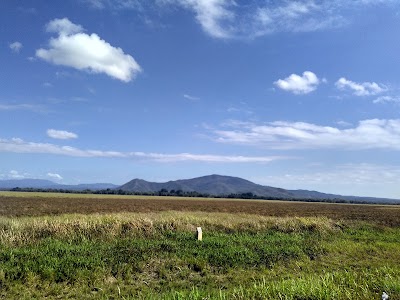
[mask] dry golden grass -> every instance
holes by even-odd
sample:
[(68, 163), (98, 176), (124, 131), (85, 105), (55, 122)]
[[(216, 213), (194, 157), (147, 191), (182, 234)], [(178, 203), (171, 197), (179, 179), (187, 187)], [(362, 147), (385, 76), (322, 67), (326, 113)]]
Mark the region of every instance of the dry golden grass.
[(0, 217), (0, 243), (14, 246), (23, 244), (27, 242), (31, 243), (47, 237), (62, 239), (80, 238), (110, 240), (120, 237), (138, 237), (159, 235), (168, 231), (181, 232), (195, 232), (197, 226), (201, 226), (205, 232), (209, 231), (254, 233), (270, 230), (288, 233), (302, 232), (307, 231), (326, 233), (338, 230), (341, 226), (341, 222), (335, 222), (327, 218), (299, 217), (286, 217), (282, 218), (243, 214), (188, 212), (170, 212), (155, 213), (134, 213), (100, 214), (82, 215), (78, 214), (54, 216), (28, 217), (15, 218), (5, 217)]

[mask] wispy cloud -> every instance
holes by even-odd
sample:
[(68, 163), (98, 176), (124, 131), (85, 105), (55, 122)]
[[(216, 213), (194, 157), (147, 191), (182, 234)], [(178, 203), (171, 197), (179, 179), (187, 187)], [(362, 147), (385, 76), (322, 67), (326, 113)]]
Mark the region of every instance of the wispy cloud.
[(233, 2), (225, 0), (176, 0), (176, 2), (194, 11), (196, 15), (196, 19), (201, 26), (204, 31), (213, 37), (218, 38), (228, 38), (232, 37), (232, 32), (222, 24), (225, 22), (233, 21), (235, 16), (234, 12), (229, 9)]
[(71, 67), (80, 70), (84, 70), (95, 73), (104, 73), (111, 77), (127, 82), (131, 81), (142, 69), (132, 56), (124, 53), (121, 48), (114, 47), (99, 37), (96, 33), (86, 34), (81, 26), (73, 23), (66, 18), (61, 19), (54, 19), (47, 24), (46, 31), (59, 34), (56, 38), (51, 38), (49, 42), (49, 49), (40, 49), (36, 50), (36, 57), (57, 65), (61, 65)]
[(15, 170), (11, 170), (7, 173), (0, 174), (0, 178), (3, 180), (18, 180), (27, 178), (31, 178), (31, 174), (30, 174), (26, 172), (22, 172)]
[(400, 98), (398, 95), (397, 97), (391, 96), (381, 96), (372, 101), (376, 104), (381, 103), (395, 103), (399, 104), (400, 102)]
[(387, 87), (378, 84), (374, 82), (369, 82), (357, 83), (342, 77), (335, 84), (338, 89), (343, 90), (350, 90), (354, 95), (359, 96), (369, 96), (378, 94), (387, 91)]
[(26, 178), (26, 173), (21, 174), (21, 173), (15, 170), (11, 170), (7, 175), (8, 178), (13, 179), (22, 179)]
[(201, 99), (198, 97), (187, 94), (183, 94), (183, 96), (184, 98), (189, 100), (192, 101), (197, 101)]
[(78, 135), (74, 133), (66, 131), (61, 130), (49, 129), (47, 131), (47, 135), (52, 138), (57, 139), (67, 140), (68, 139), (74, 139), (78, 138)]
[(0, 104), (0, 111), (10, 111), (25, 110), (35, 112), (41, 112), (39, 113), (47, 112), (47, 110), (44, 106), (40, 105), (26, 104)]
[(105, 151), (97, 150), (85, 150), (68, 146), (63, 146), (47, 143), (43, 143), (27, 142), (18, 138), (14, 138), (10, 140), (6, 139), (0, 139), (0, 152), (23, 153), (33, 153), (50, 154), (77, 157), (92, 157), (115, 158), (121, 158), (162, 162), (197, 162), (220, 163), (266, 163), (278, 160), (289, 159), (288, 157), (280, 156), (254, 156), (220, 155), (198, 154), (185, 153), (173, 154), (156, 153), (134, 152)]
[(21, 43), (17, 41), (9, 44), (9, 48), (15, 53), (19, 53), (23, 46), (22, 43)]
[(288, 77), (284, 79), (280, 79), (274, 82), (277, 87), (286, 91), (291, 92), (295, 94), (306, 94), (310, 93), (315, 90), (320, 83), (320, 81), (314, 72), (306, 71), (300, 76), (296, 74), (292, 74)]
[(322, 148), (355, 150), (370, 149), (381, 149), (400, 150), (400, 119), (372, 119), (360, 121), (356, 127), (342, 129), (328, 126), (324, 126), (302, 122), (290, 122), (280, 121), (263, 124), (246, 123), (242, 123), (238, 126), (233, 123), (228, 124), (230, 128), (225, 130), (220, 129), (213, 131), (214, 140), (221, 143), (227, 143), (258, 146), (280, 149), (313, 149)]
[(136, 0), (82, 0), (85, 2), (90, 6), (95, 9), (105, 9), (109, 8), (114, 9), (142, 9), (142, 2), (144, 1)]
[[(280, 1), (253, 1), (215, 0), (157, 0), (153, 1), (141, 0), (85, 0), (90, 6), (99, 9), (134, 9), (143, 13), (146, 9), (180, 7), (193, 12), (195, 18), (205, 33), (212, 37), (222, 39), (242, 38), (247, 39), (280, 32), (310, 32), (342, 27), (351, 23), (355, 16), (348, 12), (373, 5), (378, 6), (395, 4), (397, 0), (383, 0), (379, 1), (367, 0), (355, 0), (351, 1), (339, 0), (322, 0), (318, 1), (312, 0)], [(166, 9), (170, 12), (174, 10)]]

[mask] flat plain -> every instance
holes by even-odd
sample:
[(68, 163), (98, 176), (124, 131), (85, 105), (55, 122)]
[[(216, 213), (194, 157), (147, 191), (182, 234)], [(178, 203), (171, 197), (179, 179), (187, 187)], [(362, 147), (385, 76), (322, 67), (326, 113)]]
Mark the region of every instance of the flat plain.
[[(0, 196), (0, 299), (294, 299), (379, 299), (384, 290), (392, 299), (400, 299), (400, 206), (315, 203), (278, 201), (129, 196), (2, 192)], [(203, 241), (196, 241), (195, 232), (197, 226), (203, 227)]]
[(238, 200), (215, 198), (192, 198), (157, 196), (126, 196), (82, 194), (36, 193), (0, 192), (0, 216), (16, 217), (70, 214), (77, 213), (81, 214), (135, 212), (145, 213), (167, 211), (183, 211), (188, 212), (192, 211), (238, 213), (252, 214), (264, 216), (287, 217), (325, 217), (337, 220), (361, 220), (389, 226), (400, 226), (400, 205), (380, 205), (346, 204), (266, 200)]

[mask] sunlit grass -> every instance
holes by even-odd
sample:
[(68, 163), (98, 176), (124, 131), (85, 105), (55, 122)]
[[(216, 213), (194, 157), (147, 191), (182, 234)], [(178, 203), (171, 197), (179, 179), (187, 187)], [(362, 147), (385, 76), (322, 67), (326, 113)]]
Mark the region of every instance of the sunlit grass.
[[(400, 228), (391, 228), (364, 222), (332, 220), (327, 218), (271, 217), (241, 214), (190, 212), (163, 212), (159, 213), (133, 213), (49, 216), (14, 218), (0, 217), (0, 298), (11, 299), (234, 299), (377, 299), (384, 289), (394, 299), (400, 299)], [(203, 241), (197, 241), (195, 237), (196, 226), (203, 227)]]

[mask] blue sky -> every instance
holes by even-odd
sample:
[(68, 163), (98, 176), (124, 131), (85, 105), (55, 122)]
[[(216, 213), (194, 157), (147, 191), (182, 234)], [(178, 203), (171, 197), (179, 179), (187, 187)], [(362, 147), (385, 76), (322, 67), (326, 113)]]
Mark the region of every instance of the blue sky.
[(293, 189), (310, 189), (333, 193), (400, 198), (400, 80), (398, 75), (400, 67), (400, 3), (396, 0), (300, 0), (296, 1), (184, 0), (108, 0), (14, 1), (9, 0), (0, 2), (0, 179), (40, 178), (68, 184), (102, 182), (122, 184), (134, 178), (156, 181), (164, 181), (216, 174), (242, 177), (261, 184)]

